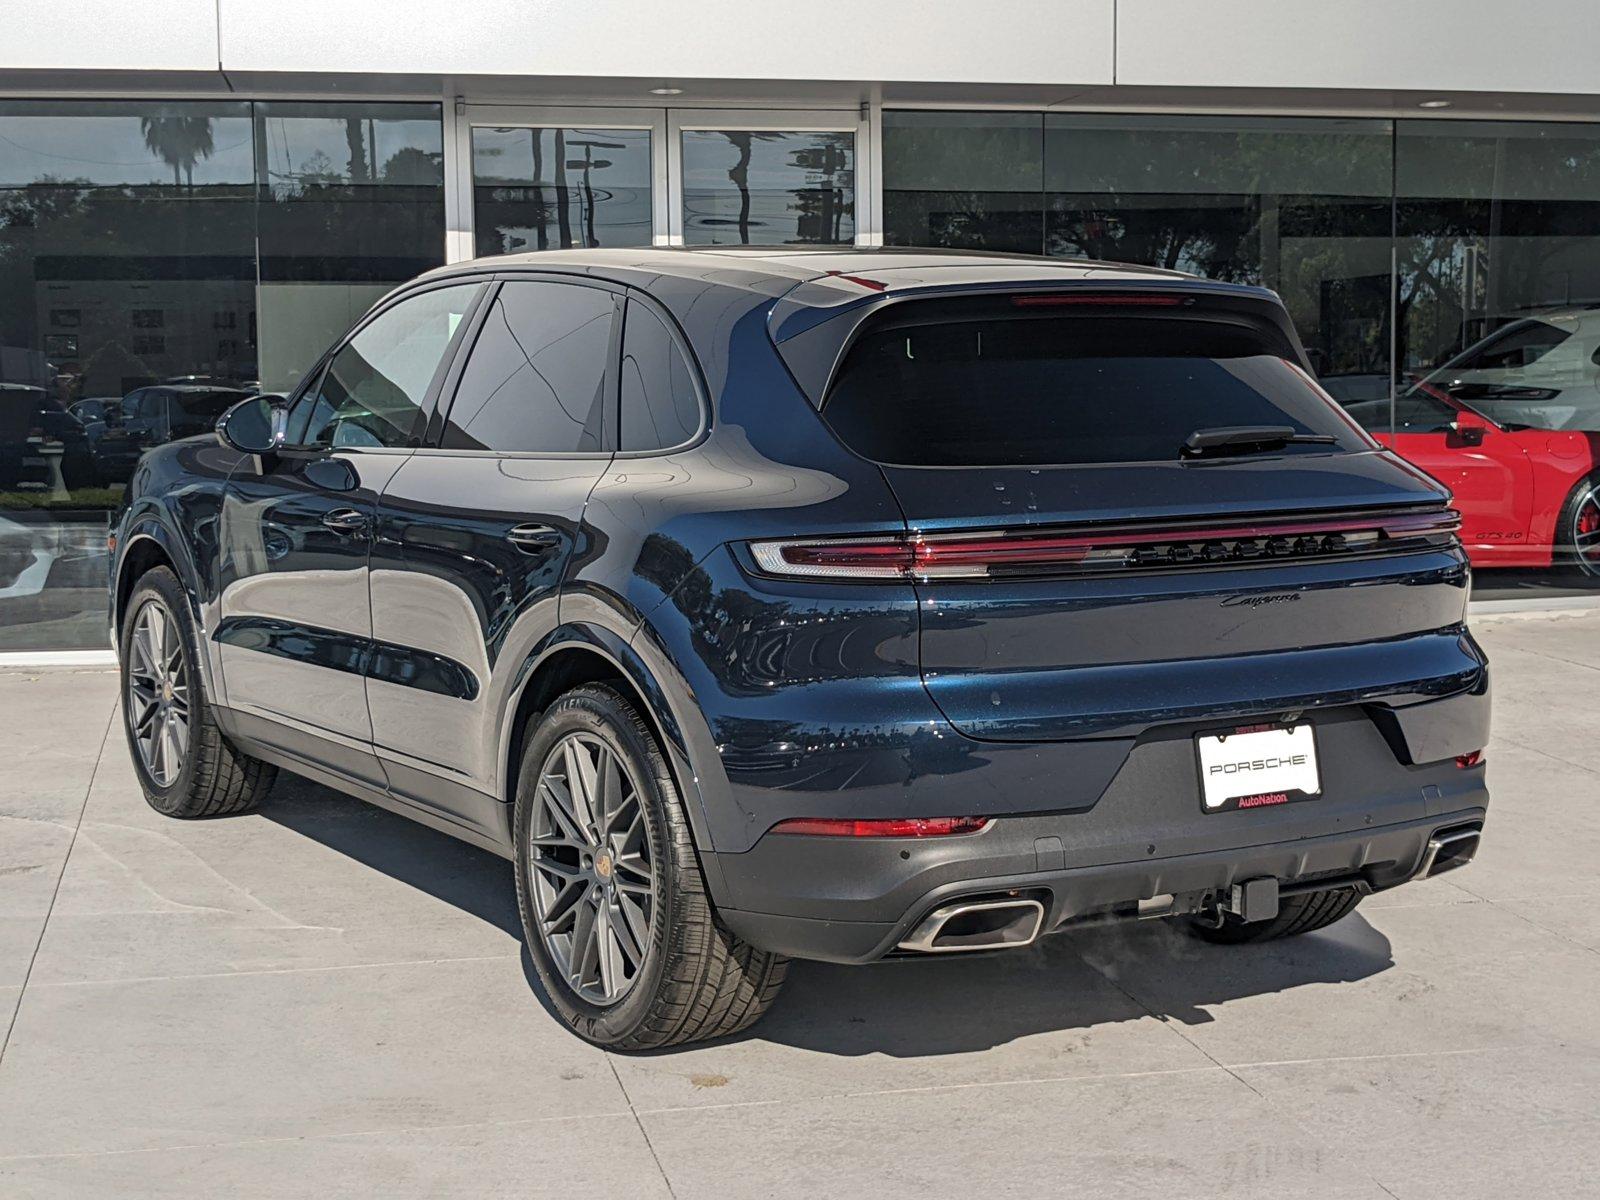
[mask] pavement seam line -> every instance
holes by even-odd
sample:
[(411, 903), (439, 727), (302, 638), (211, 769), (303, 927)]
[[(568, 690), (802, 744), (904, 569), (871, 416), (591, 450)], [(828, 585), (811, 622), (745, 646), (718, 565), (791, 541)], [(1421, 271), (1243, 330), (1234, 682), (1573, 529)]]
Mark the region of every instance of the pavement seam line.
[(1578, 660), (1567, 659), (1541, 650), (1533, 649), (1529, 647), (1512, 644), (1499, 649), (1499, 653), (1509, 652), (1526, 654), (1552, 661), (1592, 671), (1600, 671), (1600, 666)]
[(495, 955), (450, 957), (413, 960), (391, 960), (369, 963), (324, 964), (290, 967), (119, 978), (60, 980), (37, 984), (40, 988), (96, 987), (213, 979), (249, 978), (265, 976), (417, 966), (520, 960), (519, 952)]
[(687, 1112), (705, 1112), (736, 1108), (858, 1099), (873, 1099), (890, 1096), (991, 1088), (1087, 1083), (1184, 1075), (1215, 1072), (1218, 1068), (1210, 1065), (1134, 1072), (1120, 1072), (959, 1082), (955, 1083), (918, 1085), (910, 1087), (824, 1093), (792, 1099), (775, 1099), (721, 1102), (709, 1104), (669, 1106), (643, 1110), (643, 1115), (657, 1115)]
[(69, 864), (105, 751), (120, 708), (120, 697), (113, 704), (96, 758), (84, 791), (84, 795), (66, 850), (63, 856), (45, 913), (7, 1025), (4, 1038), (0, 1042), (0, 1065), (2, 1065), (23, 1004), (34, 967), (47, 930), (66, 870)]
[(1384, 1054), (1335, 1056), (1282, 1060), (1258, 1061), (1230, 1064), (1238, 1070), (1262, 1069), (1291, 1066), (1377, 1061), (1418, 1058), (1444, 1057), (1492, 1053), (1522, 1048), (1509, 1044), (1503, 1045), (1422, 1051), (1403, 1051)]
[(79, 1159), (200, 1150), (221, 1150), (262, 1145), (410, 1134), (446, 1133), (463, 1130), (511, 1128), (561, 1122), (594, 1120), (598, 1118), (624, 1118), (634, 1115), (628, 1111), (560, 1115), (497, 1121), (461, 1122), (437, 1125), (385, 1127), (324, 1133), (295, 1134), (270, 1137), (246, 1138), (212, 1142), (0, 1156), (0, 1164), (67, 1159)]
[(1561, 763), (1589, 774), (1600, 774), (1600, 770), (1588, 764), (1573, 761), (1532, 746), (1522, 745), (1518, 748), (1541, 756), (1555, 762)]
[(669, 1195), (676, 1198), (676, 1192), (660, 1158), (633, 1102), (626, 1086), (616, 1068), (613, 1056), (608, 1051), (601, 1052), (622, 1094), (637, 1127), (650, 1153)]
[(1600, 955), (1600, 948), (1586, 944), (1560, 931), (1545, 925), (1524, 914), (1497, 902), (1490, 901), (1496, 908), (1502, 908), (1511, 915), (1543, 933), (1575, 948), (1593, 954)]

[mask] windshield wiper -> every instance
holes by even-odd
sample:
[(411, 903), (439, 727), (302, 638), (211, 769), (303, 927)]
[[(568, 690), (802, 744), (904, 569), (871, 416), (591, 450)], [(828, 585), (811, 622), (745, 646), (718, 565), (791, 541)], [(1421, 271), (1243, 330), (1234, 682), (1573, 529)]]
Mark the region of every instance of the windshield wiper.
[(1291, 444), (1336, 444), (1337, 438), (1330, 434), (1301, 433), (1289, 426), (1237, 426), (1203, 428), (1193, 431), (1179, 448), (1182, 457), (1200, 457), (1212, 454), (1241, 454), (1272, 451)]

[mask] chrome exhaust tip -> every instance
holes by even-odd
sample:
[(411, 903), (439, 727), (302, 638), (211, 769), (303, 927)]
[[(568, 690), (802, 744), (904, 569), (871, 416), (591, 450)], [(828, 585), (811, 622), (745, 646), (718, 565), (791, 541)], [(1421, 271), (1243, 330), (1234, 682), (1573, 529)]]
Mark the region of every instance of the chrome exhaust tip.
[(1436, 832), (1429, 840), (1421, 863), (1413, 877), (1417, 879), (1429, 878), (1466, 865), (1474, 858), (1480, 844), (1482, 832), (1482, 826), (1470, 826)]
[(1037, 940), (1044, 917), (1044, 905), (1035, 898), (1006, 898), (956, 902), (939, 907), (927, 915), (898, 946), (899, 950), (929, 954), (952, 953), (1023, 947)]

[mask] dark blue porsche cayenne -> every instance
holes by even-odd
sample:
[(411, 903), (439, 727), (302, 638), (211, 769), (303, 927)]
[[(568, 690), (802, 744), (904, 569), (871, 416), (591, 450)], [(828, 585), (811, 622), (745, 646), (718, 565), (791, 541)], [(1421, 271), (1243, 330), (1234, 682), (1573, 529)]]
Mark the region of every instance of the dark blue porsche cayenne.
[(176, 818), (238, 812), (262, 800), (281, 766), (513, 858), (529, 953), (551, 1003), (583, 1038), (634, 1050), (729, 1034), (753, 1023), (777, 996), (789, 955), (843, 962), (1024, 947), (1045, 933), (1108, 920), (1172, 918), (1216, 943), (1252, 942), (1325, 927), (1370, 893), (1466, 864), (1486, 817), (1487, 661), (1464, 625), (1469, 575), (1446, 490), (1377, 445), (1318, 388), (1283, 306), (1270, 291), (1109, 264), (921, 252), (591, 251), (504, 257), (439, 269), (388, 295), (285, 398), (245, 400), (206, 435), (147, 453), (113, 526), (112, 623), (122, 656), (128, 741), (149, 803)]

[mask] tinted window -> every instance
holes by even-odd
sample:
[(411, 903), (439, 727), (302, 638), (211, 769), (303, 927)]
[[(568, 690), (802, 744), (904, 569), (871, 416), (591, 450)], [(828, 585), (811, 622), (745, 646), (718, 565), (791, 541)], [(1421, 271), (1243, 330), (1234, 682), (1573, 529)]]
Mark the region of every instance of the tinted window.
[(317, 388), (299, 401), (290, 422), (289, 442), (334, 446), (403, 446), (416, 431), (423, 401), (446, 350), (480, 287), (477, 283), (435, 289), (404, 300), (368, 323), (332, 358)]
[[(862, 337), (848, 356), (822, 410), (829, 423), (855, 451), (879, 462), (937, 466), (1174, 461), (1184, 440), (1196, 429), (1230, 426), (1291, 426), (1296, 432), (1334, 435), (1347, 450), (1363, 446), (1332, 405), (1282, 356), (1284, 344), (1248, 328), (1200, 320), (1111, 317), (993, 317), (918, 323), (905, 319)], [(1281, 454), (1327, 452), (1328, 445), (1287, 445)]]
[(647, 306), (631, 301), (627, 310), (621, 367), (621, 409), (620, 448), (625, 451), (661, 449), (683, 444), (699, 430), (700, 406), (690, 367), (662, 321)]
[(1483, 341), (1474, 349), (1450, 364), (1465, 370), (1516, 370), (1533, 364), (1570, 337), (1570, 332), (1544, 322), (1530, 319), (1513, 323)]
[(615, 304), (613, 294), (603, 289), (558, 283), (529, 281), (505, 283), (491, 307), (461, 377), (442, 438), (443, 447), (511, 452), (571, 453), (601, 451), (605, 445), (606, 374)]
[(1420, 388), (1413, 388), (1399, 396), (1395, 403), (1395, 432), (1399, 434), (1438, 433), (1449, 431), (1456, 416), (1456, 410), (1449, 405), (1429, 395)]
[(993, 112), (974, 113), (919, 111), (883, 113), (883, 153), (885, 242), (890, 245), (951, 247), (1041, 253), (1043, 238), (1043, 119), (1040, 114)]

